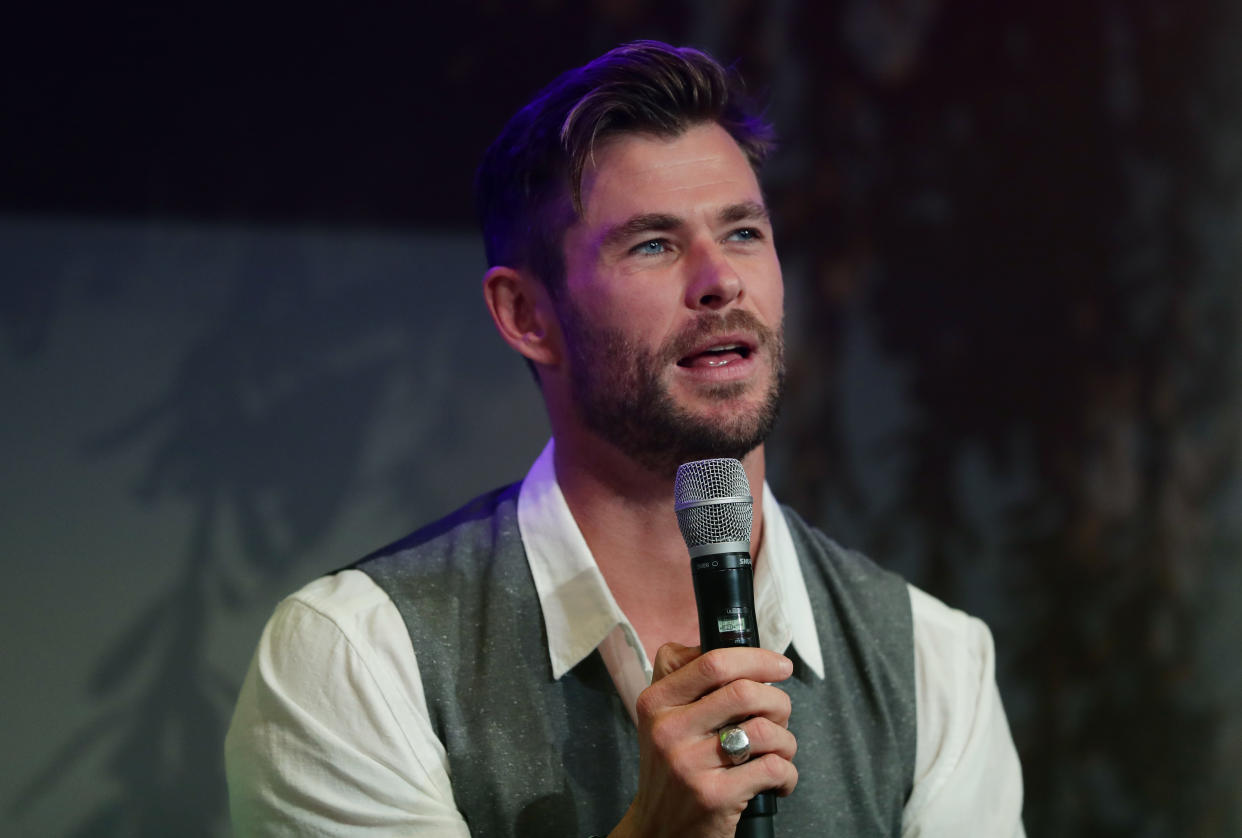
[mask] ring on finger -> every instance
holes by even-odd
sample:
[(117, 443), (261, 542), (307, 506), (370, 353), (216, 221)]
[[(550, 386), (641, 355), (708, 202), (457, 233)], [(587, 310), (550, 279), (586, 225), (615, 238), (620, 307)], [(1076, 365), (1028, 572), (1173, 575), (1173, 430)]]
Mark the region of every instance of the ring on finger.
[(751, 744), (746, 731), (738, 725), (727, 725), (718, 731), (719, 740), (722, 749), (733, 765), (739, 765), (745, 762), (750, 758)]

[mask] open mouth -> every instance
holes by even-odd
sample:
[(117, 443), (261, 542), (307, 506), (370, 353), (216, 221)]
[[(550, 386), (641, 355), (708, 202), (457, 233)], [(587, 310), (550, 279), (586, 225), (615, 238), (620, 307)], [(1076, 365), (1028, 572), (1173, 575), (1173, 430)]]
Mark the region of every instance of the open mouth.
[(751, 347), (743, 343), (735, 343), (731, 342), (710, 347), (687, 356), (677, 362), (678, 366), (690, 368), (699, 367), (722, 367), (749, 358), (753, 351)]

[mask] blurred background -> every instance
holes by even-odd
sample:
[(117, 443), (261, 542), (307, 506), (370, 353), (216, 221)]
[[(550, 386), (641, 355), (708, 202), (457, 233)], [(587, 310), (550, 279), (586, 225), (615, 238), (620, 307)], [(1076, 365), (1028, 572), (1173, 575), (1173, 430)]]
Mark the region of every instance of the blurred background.
[(700, 46), (737, 65), (768, 106), (783, 148), (764, 176), (786, 271), (790, 396), (771, 448), (773, 490), (834, 536), (993, 627), (1002, 693), (1024, 765), (1031, 836), (1242, 836), (1242, 471), (1239, 460), (1242, 298), (1242, 7), (1224, 0), (1008, 3), (931, 0), (741, 0), (660, 2), (526, 0), (280, 13), (226, 2), (192, 8), (47, 8), (8, 20), (0, 166), (0, 372), (4, 465), (0, 475), (4, 690), (0, 832), (26, 836), (227, 836), (221, 745), (237, 690), (264, 621), (282, 595), (498, 485), (521, 477), (548, 433), (534, 384), (493, 333), (478, 291), (484, 264), (470, 205), (473, 167), (508, 115), (555, 75), (623, 41), (645, 36)]

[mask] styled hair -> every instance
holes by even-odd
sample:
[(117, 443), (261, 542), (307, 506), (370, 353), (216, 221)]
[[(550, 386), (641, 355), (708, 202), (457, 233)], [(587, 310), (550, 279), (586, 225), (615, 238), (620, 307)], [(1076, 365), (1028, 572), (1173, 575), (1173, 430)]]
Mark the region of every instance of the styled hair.
[(565, 283), (565, 268), (561, 247), (565, 230), (582, 214), (581, 185), (583, 174), (598, 143), (622, 133), (646, 133), (673, 139), (696, 125), (714, 122), (730, 133), (756, 172), (774, 145), (774, 132), (744, 92), (740, 77), (704, 52), (688, 47), (677, 48), (657, 41), (637, 41), (617, 47), (585, 65), (562, 74), (510, 119), (486, 152), (476, 176), (475, 192), (489, 266), (503, 265), (530, 270), (556, 298)]

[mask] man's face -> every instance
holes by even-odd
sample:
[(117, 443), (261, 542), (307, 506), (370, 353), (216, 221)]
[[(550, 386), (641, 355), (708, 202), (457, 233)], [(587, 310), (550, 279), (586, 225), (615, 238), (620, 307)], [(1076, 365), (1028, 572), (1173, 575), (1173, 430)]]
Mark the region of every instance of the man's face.
[(565, 234), (566, 287), (557, 307), (567, 342), (572, 397), (584, 425), (644, 466), (670, 476), (681, 462), (709, 457), (742, 457), (762, 442), (775, 422), (783, 373), (782, 340), (783, 285), (770, 225), (756, 177), (741, 149), (719, 125), (705, 123), (671, 140), (644, 134), (621, 135), (600, 145), (582, 180), (583, 217)]

